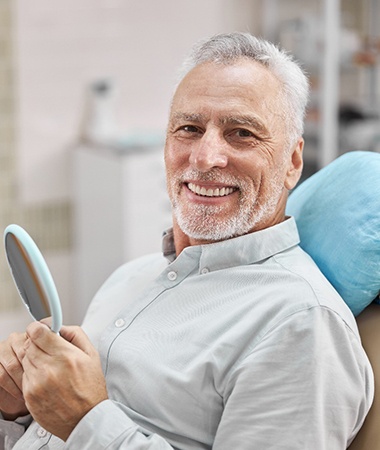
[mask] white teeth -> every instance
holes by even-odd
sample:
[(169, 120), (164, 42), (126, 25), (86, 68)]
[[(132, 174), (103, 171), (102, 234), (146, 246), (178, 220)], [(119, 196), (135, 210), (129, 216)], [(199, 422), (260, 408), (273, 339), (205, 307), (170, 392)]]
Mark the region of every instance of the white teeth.
[(228, 187), (224, 187), (220, 189), (219, 188), (213, 189), (210, 188), (208, 189), (199, 186), (192, 183), (188, 183), (188, 188), (193, 192), (199, 195), (211, 197), (220, 197), (228, 195), (234, 192), (234, 188)]

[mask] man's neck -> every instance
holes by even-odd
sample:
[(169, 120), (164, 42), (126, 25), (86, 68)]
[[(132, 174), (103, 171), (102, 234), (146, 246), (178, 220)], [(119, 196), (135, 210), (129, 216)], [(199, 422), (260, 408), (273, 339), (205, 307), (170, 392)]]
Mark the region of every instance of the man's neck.
[(183, 232), (175, 221), (174, 220), (173, 227), (174, 242), (175, 246), (176, 252), (177, 257), (186, 247), (205, 244), (210, 243), (209, 241), (201, 240), (199, 240), (191, 238), (184, 233)]
[[(174, 243), (177, 257), (186, 247), (198, 245), (203, 245), (218, 242), (215, 241), (196, 239), (190, 237), (184, 233), (178, 225), (175, 219), (173, 221), (173, 231)], [(284, 211), (280, 211), (282, 212), (275, 216), (269, 221), (259, 225), (254, 229), (250, 232), (258, 231), (262, 229), (270, 227), (285, 220), (286, 218)]]

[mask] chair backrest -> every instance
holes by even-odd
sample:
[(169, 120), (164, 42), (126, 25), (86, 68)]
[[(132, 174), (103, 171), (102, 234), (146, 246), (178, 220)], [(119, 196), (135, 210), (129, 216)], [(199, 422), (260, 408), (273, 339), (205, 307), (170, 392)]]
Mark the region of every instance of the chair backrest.
[(374, 372), (375, 380), (375, 396), (373, 404), (363, 426), (349, 448), (349, 450), (380, 450), (380, 393), (376, 392), (378, 387), (380, 390), (380, 353), (379, 349), (380, 337), (380, 305), (373, 304), (367, 307), (357, 318), (357, 322), (364, 347), (369, 358)]
[(295, 217), (301, 240), (300, 245), (314, 260), (327, 278), (339, 293), (356, 316), (378, 296), (380, 291), (380, 153), (360, 151), (355, 151), (344, 154), (303, 182), (292, 192), (288, 200), (287, 213)]

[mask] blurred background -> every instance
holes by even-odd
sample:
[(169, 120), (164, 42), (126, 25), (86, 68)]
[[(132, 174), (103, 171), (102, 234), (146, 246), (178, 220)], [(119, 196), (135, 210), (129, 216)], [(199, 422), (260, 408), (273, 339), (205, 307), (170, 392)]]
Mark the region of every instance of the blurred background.
[[(162, 151), (169, 103), (180, 63), (195, 41), (219, 32), (248, 31), (271, 40), (290, 51), (301, 61), (311, 80), (312, 94), (306, 121), (305, 178), (344, 152), (355, 150), (380, 151), (379, 115), (380, 111), (380, 0), (150, 0), (0, 0), (0, 230), (10, 223), (18, 223), (29, 231), (45, 256), (60, 294), (65, 324), (80, 323), (89, 301), (106, 277), (123, 262), (148, 252), (160, 250), (161, 231), (171, 225), (170, 209), (166, 198)], [(4, 251), (0, 249), (0, 339), (13, 330), (22, 330), (30, 320), (19, 299), (7, 266)]]

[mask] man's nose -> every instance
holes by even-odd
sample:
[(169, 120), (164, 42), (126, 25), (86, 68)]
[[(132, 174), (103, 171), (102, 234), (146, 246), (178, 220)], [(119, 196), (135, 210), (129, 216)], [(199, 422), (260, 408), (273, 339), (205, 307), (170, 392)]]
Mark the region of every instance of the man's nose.
[(193, 146), (189, 159), (190, 164), (196, 169), (200, 171), (205, 172), (215, 167), (223, 168), (227, 166), (228, 160), (225, 150), (226, 142), (220, 137), (215, 134), (217, 133), (208, 133), (206, 132)]

